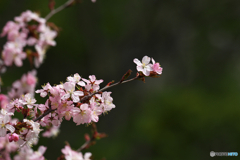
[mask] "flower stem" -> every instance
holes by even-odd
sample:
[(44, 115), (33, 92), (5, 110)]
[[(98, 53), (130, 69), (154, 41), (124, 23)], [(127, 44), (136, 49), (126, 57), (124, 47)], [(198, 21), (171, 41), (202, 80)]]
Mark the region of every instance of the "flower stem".
[(51, 112), (57, 109), (52, 110), (50, 107), (47, 111), (32, 121), (34, 121), (35, 122), (39, 120), (40, 120)]
[(45, 17), (46, 21), (50, 19), (53, 15), (66, 8), (72, 4), (75, 0), (68, 0), (66, 3), (57, 8), (53, 10)]
[(122, 81), (120, 81), (109, 86), (106, 86), (98, 91), (88, 95), (84, 97), (79, 101), (82, 102), (90, 98), (94, 95), (98, 93), (108, 89), (115, 86), (125, 83), (138, 79), (138, 77), (134, 77), (134, 78), (127, 80), (120, 82)]

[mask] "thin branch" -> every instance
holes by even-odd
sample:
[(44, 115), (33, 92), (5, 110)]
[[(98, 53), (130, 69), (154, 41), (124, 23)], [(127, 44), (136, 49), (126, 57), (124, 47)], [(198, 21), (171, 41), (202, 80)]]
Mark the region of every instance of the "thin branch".
[(87, 149), (90, 144), (96, 139), (93, 135), (90, 140), (85, 142), (80, 148), (75, 151), (79, 152), (83, 150), (86, 149)]
[[(97, 131), (97, 127), (95, 123), (93, 123), (91, 124), (92, 128), (92, 134), (91, 138), (89, 137), (90, 139), (87, 140), (85, 136), (86, 141), (80, 148), (75, 151), (79, 152), (83, 150), (86, 149), (95, 144), (97, 139), (105, 138), (107, 135), (104, 133), (100, 133)], [(87, 136), (89, 136), (88, 133)]]
[(127, 80), (120, 82), (122, 81), (120, 81), (109, 86), (106, 86), (98, 91), (84, 97), (79, 101), (82, 102), (86, 100), (96, 94), (108, 89), (115, 86), (125, 83), (138, 79), (138, 77), (134, 77), (134, 78)]
[(75, 0), (68, 0), (66, 3), (57, 8), (53, 10), (45, 17), (46, 21), (50, 19), (53, 15), (66, 8), (72, 4)]
[(40, 120), (51, 112), (57, 109), (52, 110), (50, 107), (47, 111), (32, 121), (34, 121), (35, 122), (39, 120)]

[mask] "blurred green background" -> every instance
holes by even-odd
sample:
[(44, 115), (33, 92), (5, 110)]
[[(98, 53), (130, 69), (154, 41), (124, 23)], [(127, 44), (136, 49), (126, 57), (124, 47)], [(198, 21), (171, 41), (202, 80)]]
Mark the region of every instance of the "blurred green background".
[[(128, 83), (111, 89), (116, 107), (108, 115), (102, 116), (97, 124), (99, 132), (107, 133), (108, 137), (97, 142), (97, 144), (89, 149), (97, 160), (104, 157), (108, 160), (165, 160), (174, 159), (195, 160), (212, 159), (209, 155), (210, 151), (221, 152), (240, 152), (240, 126), (239, 122), (240, 116), (240, 32), (240, 0), (220, 0), (216, 1), (202, 0), (170, 0), (166, 1), (156, 0), (117, 0), (111, 1), (97, 0), (96, 4), (88, 0), (84, 0), (81, 4), (68, 8), (53, 16), (49, 21), (53, 22), (62, 29), (56, 40), (58, 45), (49, 49), (45, 62), (38, 70), (38, 89), (43, 84), (49, 82), (53, 85), (65, 80), (67, 76), (77, 73), (86, 78), (93, 73), (99, 79), (105, 79), (103, 86), (112, 80), (118, 81), (129, 68), (136, 72), (135, 64), (131, 61), (135, 58), (141, 59), (145, 55), (152, 57), (162, 65), (163, 71), (162, 77), (157, 79), (151, 78), (146, 79), (146, 83), (139, 81)], [(77, 126), (71, 121), (62, 123), (60, 135), (54, 139), (41, 138), (39, 144), (49, 146), (45, 155), (48, 160), (53, 160), (60, 155), (65, 141), (69, 142), (72, 147), (76, 149), (84, 143), (83, 135), (90, 132), (90, 127), (83, 125)], [(9, 19), (11, 20), (25, 10), (39, 11), (43, 17), (49, 13), (48, 0), (0, 0), (0, 23), (1, 29)], [(13, 81), (29, 70), (29, 65), (27, 61), (23, 68), (9, 68), (7, 73), (2, 78), (6, 85), (10, 85)], [(62, 4), (67, 0), (56, 0), (56, 7)], [(0, 38), (0, 48), (4, 45), (6, 39)]]

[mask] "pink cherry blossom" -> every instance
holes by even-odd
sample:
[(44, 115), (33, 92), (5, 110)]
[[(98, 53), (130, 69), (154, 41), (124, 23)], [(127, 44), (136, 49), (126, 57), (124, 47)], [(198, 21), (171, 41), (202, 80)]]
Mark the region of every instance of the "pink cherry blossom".
[(85, 89), (88, 91), (91, 89), (93, 89), (93, 91), (98, 91), (100, 87), (99, 85), (101, 85), (99, 84), (103, 82), (102, 78), (101, 80), (96, 80), (96, 79), (95, 75), (90, 75), (89, 78), (91, 80), (88, 80), (83, 78), (81, 79), (87, 83), (87, 85), (85, 85)]
[(9, 103), (9, 98), (5, 95), (4, 94), (0, 94), (0, 108), (5, 109), (6, 109), (6, 108)]
[[(7, 35), (7, 34), (14, 35), (14, 34), (18, 34), (18, 30), (20, 29), (20, 26), (16, 23), (12, 21), (8, 21), (5, 26), (4, 25), (3, 31), (0, 36), (3, 37)], [(13, 38), (8, 38), (8, 40), (13, 40)]]
[[(51, 29), (46, 24), (46, 20), (43, 18), (39, 17), (39, 15), (28, 10), (24, 12), (19, 16), (14, 18), (15, 22), (11, 21), (7, 22), (0, 36), (2, 36), (2, 37), (7, 35), (8, 39), (8, 41), (4, 46), (4, 48), (2, 52), (2, 57), (4, 62), (6, 66), (11, 66), (14, 62), (16, 66), (20, 67), (21, 65), (22, 67), (22, 60), (23, 60), (27, 57), (25, 52), (30, 46), (31, 48), (33, 47), (38, 55), (34, 57), (34, 63), (36, 67), (38, 67), (42, 64), (46, 51), (49, 46), (55, 46), (56, 44), (57, 43), (53, 40), (57, 37), (57, 32)], [(35, 24), (31, 24), (32, 21)]]
[(67, 82), (63, 84), (63, 86), (67, 93), (61, 98), (66, 99), (67, 99), (71, 97), (73, 101), (74, 103), (75, 101), (75, 103), (80, 101), (80, 100), (79, 96), (83, 96), (84, 95), (82, 91), (75, 91), (75, 84), (71, 82)]
[(65, 117), (66, 120), (70, 120), (72, 116), (73, 112), (72, 114), (72, 111), (74, 108), (73, 102), (71, 101), (63, 101), (59, 107), (58, 108), (58, 114), (60, 114), (60, 116)]
[(32, 146), (32, 144), (36, 144), (37, 143), (39, 134), (41, 130), (40, 128), (40, 124), (37, 122), (31, 121), (33, 120), (23, 119), (23, 123), (24, 121), (29, 127), (30, 125), (31, 129), (25, 129), (23, 130), (27, 130), (27, 134), (25, 133), (23, 133), (19, 132), (23, 135), (27, 135), (25, 137), (25, 143), (22, 143), (20, 147), (25, 146), (23, 145), (27, 144), (27, 146)]
[(28, 93), (29, 94), (27, 94), (22, 97), (24, 98), (19, 101), (24, 105), (28, 105), (26, 106), (31, 109), (31, 107), (32, 109), (35, 103), (36, 103), (36, 99), (32, 98), (32, 95)]
[(46, 48), (44, 47), (48, 45), (52, 46), (55, 46), (56, 44), (56, 43), (53, 39), (57, 36), (57, 32), (52, 30), (48, 27), (46, 26), (44, 31), (42, 31), (42, 34), (41, 32), (38, 44), (44, 48)]
[(28, 74), (23, 74), (23, 75), (20, 80), (15, 81), (12, 85), (12, 89), (8, 92), (9, 97), (12, 98), (18, 98), (22, 95), (27, 93), (31, 93), (29, 94), (34, 95), (34, 91), (36, 84), (37, 80), (36, 75), (36, 70), (33, 70), (27, 73)]
[(13, 142), (9, 142), (8, 137), (6, 136), (4, 137), (0, 137), (0, 143), (1, 157), (0, 159), (3, 160), (11, 160), (10, 154), (11, 152), (15, 152), (19, 147), (17, 143)]
[(112, 102), (113, 100), (114, 99), (110, 96), (111, 92), (103, 92), (102, 95), (102, 100), (101, 98), (102, 102), (101, 107), (102, 107), (104, 112), (110, 111), (112, 108), (115, 108), (115, 106)]
[(16, 143), (19, 139), (19, 135), (15, 133), (11, 134), (13, 135), (9, 135), (8, 139), (9, 137), (9, 142), (15, 141)]
[(158, 75), (162, 74), (162, 72), (163, 68), (159, 66), (161, 65), (159, 63), (155, 63), (155, 61), (152, 57), (153, 66), (152, 64), (152, 70), (158, 74), (160, 74)]
[(39, 147), (37, 151), (33, 151), (33, 149), (29, 147), (25, 147), (24, 145), (23, 149), (22, 147), (18, 155), (14, 156), (14, 160), (45, 160), (44, 156), (42, 155), (45, 153), (46, 149), (46, 147), (42, 146)]
[(91, 121), (91, 117), (92, 111), (89, 109), (88, 104), (82, 104), (80, 107), (80, 109), (76, 107), (73, 110), (73, 121), (78, 124), (75, 125), (78, 125), (86, 123), (90, 123)]
[(99, 114), (100, 116), (103, 112), (102, 108), (96, 105), (95, 107), (94, 105), (91, 116), (92, 121), (97, 122), (98, 122), (99, 118)]
[(59, 131), (60, 126), (61, 125), (57, 126), (53, 126), (42, 134), (43, 137), (49, 137), (47, 138), (54, 137), (55, 137), (59, 134), (60, 130)]
[(2, 137), (6, 136), (7, 130), (9, 130), (12, 134), (15, 130), (15, 128), (11, 125), (9, 123), (11, 119), (10, 115), (12, 115), (14, 114), (6, 111), (7, 110), (1, 109), (0, 118), (0, 137)]
[(76, 75), (75, 73), (73, 77), (70, 77), (72, 76), (67, 77), (67, 80), (70, 82), (72, 82), (81, 86), (85, 86), (85, 83), (82, 81), (80, 81), (81, 78), (77, 72)]
[(43, 89), (36, 90), (35, 93), (40, 93), (41, 98), (42, 97), (46, 97), (48, 92), (48, 91), (52, 89), (52, 87), (48, 82), (44, 87), (43, 85)]
[(66, 160), (74, 160), (72, 159), (77, 160), (90, 160), (90, 158), (92, 154), (90, 152), (86, 152), (83, 158), (83, 154), (81, 152), (77, 152), (71, 149), (69, 145), (68, 147), (67, 144), (64, 149), (61, 150), (64, 155)]
[(15, 65), (19, 67), (22, 66), (22, 60), (26, 58), (26, 52), (25, 54), (22, 50), (22, 46), (23, 47), (21, 43), (15, 42), (8, 42), (4, 47), (4, 49), (2, 53), (2, 57), (6, 66), (11, 66), (14, 61)]

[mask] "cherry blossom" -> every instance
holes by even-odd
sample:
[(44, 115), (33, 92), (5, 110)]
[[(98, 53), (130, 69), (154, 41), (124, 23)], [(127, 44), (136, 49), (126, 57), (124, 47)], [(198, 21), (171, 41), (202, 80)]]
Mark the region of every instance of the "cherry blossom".
[(84, 95), (82, 91), (75, 91), (75, 84), (71, 82), (65, 82), (63, 86), (67, 93), (61, 98), (66, 99), (71, 97), (73, 101), (73, 102), (77, 103), (75, 102), (79, 102), (80, 99), (79, 96), (83, 96)]
[(162, 66), (161, 68), (159, 63), (155, 63), (155, 61), (152, 57), (152, 64), (153, 62), (152, 69), (153, 71), (160, 75), (161, 73), (162, 75), (162, 69), (163, 71)]
[(32, 95), (28, 93), (29, 94), (24, 95), (22, 99), (21, 98), (20, 103), (24, 104), (22, 105), (27, 105), (27, 107), (31, 109), (34, 105), (36, 103), (36, 99), (32, 98)]
[(35, 93), (40, 93), (41, 98), (42, 97), (46, 97), (49, 90), (53, 88), (52, 87), (48, 82), (44, 87), (43, 85), (43, 89), (37, 90), (36, 89)]
[(26, 146), (24, 146), (20, 151), (18, 155), (14, 156), (14, 160), (45, 160), (44, 156), (42, 155), (45, 153), (46, 149), (46, 147), (42, 146), (39, 147), (37, 152), (36, 150), (35, 152), (30, 148)]
[(90, 152), (86, 152), (83, 158), (83, 154), (81, 152), (77, 152), (73, 150), (68, 146), (66, 145), (64, 149), (61, 150), (64, 155), (65, 155), (65, 159), (68, 160), (74, 160), (72, 159), (77, 160), (90, 160), (90, 158), (92, 154)]
[(67, 77), (67, 80), (70, 82), (72, 82), (81, 86), (85, 86), (85, 83), (82, 81), (80, 81), (81, 78), (77, 72), (76, 75), (75, 73), (73, 77), (70, 77), (72, 76)]
[(80, 109), (76, 107), (73, 110), (73, 121), (78, 124), (75, 125), (78, 125), (86, 123), (90, 123), (91, 121), (91, 117), (92, 111), (88, 108), (88, 104), (82, 104), (80, 107)]
[(9, 123), (11, 119), (10, 115), (13, 115), (13, 113), (10, 113), (3, 109), (1, 109), (0, 118), (0, 137), (2, 137), (6, 136), (7, 130), (9, 130), (12, 134), (15, 130), (15, 128), (10, 124)]
[[(40, 124), (37, 122), (31, 121), (33, 120), (23, 119), (23, 123), (24, 121), (29, 127), (30, 125), (32, 129), (27, 130), (27, 133), (25, 139), (27, 141), (25, 141), (28, 146), (32, 146), (32, 144), (35, 144), (38, 140), (38, 136), (41, 130), (40, 128)], [(25, 143), (21, 144), (24, 145), (24, 144)], [(25, 135), (24, 133), (23, 135)]]
[(83, 78), (81, 79), (87, 83), (87, 85), (85, 85), (85, 88), (88, 92), (91, 88), (93, 91), (98, 91), (100, 87), (99, 85), (101, 85), (99, 84), (103, 82), (102, 78), (101, 80), (96, 80), (96, 79), (95, 75), (90, 75), (89, 78), (91, 80), (88, 80)]
[(60, 126), (61, 125), (57, 126), (53, 126), (42, 134), (43, 137), (49, 137), (47, 138), (54, 137), (55, 137), (59, 134), (60, 130), (59, 131)]
[(34, 95), (34, 92), (37, 81), (36, 74), (36, 70), (33, 70), (27, 73), (28, 74), (23, 74), (23, 75), (20, 80), (16, 80), (12, 85), (12, 89), (8, 92), (8, 96), (12, 99), (13, 98), (20, 98), (23, 94), (27, 94), (28, 93), (32, 95)]
[(150, 57), (146, 56), (144, 56), (142, 60), (142, 62), (141, 62), (137, 59), (135, 57), (134, 62), (136, 65), (137, 63), (137, 71), (142, 72), (145, 76), (149, 76), (150, 75), (150, 71), (152, 71), (151, 64), (149, 64), (150, 60)]
[(115, 106), (112, 102), (113, 100), (114, 99), (110, 96), (111, 92), (103, 92), (102, 95), (102, 99), (100, 99), (104, 102), (101, 104), (101, 108), (102, 107), (104, 112), (110, 111), (112, 108), (115, 108)]
[(15, 141), (16, 143), (19, 139), (19, 135), (15, 133), (14, 133), (10, 135), (9, 136), (9, 142)]
[[(57, 32), (53, 30), (48, 26), (46, 24), (46, 19), (39, 17), (39, 15), (28, 10), (24, 12), (19, 16), (14, 18), (15, 21), (9, 21), (5, 26), (0, 36), (7, 36), (8, 41), (5, 45), (2, 53), (2, 57), (6, 66), (11, 66), (14, 62), (17, 67), (22, 66), (22, 62), (27, 56), (26, 52), (28, 49), (28, 56), (32, 56), (31, 53), (36, 52), (38, 56), (34, 56), (34, 63), (36, 67), (39, 67), (42, 63), (45, 56), (46, 51), (49, 46), (56, 46), (56, 42), (53, 40), (57, 37)], [(32, 51), (32, 47), (29, 46), (34, 46), (35, 50)]]

